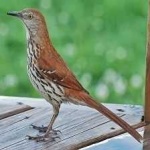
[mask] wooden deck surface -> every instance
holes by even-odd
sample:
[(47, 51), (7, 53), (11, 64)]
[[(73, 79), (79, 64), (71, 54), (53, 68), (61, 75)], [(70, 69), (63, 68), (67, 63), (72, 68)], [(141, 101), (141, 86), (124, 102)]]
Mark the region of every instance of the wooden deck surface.
[[(30, 141), (26, 138), (26, 135), (35, 135), (40, 134), (30, 126), (31, 124), (38, 125), (46, 125), (49, 123), (52, 113), (52, 108), (46, 101), (39, 99), (8, 97), (0, 97), (0, 136), (1, 134), (0, 143), (0, 150), (61, 150), (68, 150), (79, 149), (87, 146), (124, 133), (124, 132), (120, 127), (98, 112), (94, 110), (87, 107), (71, 105), (63, 105), (61, 108), (60, 113), (54, 125), (54, 129), (62, 131), (59, 136), (61, 137), (55, 140), (57, 141), (52, 142), (48, 141), (44, 142), (40, 142)], [(135, 126), (135, 128), (139, 128), (143, 126), (143, 123), (141, 123), (141, 117), (143, 114), (143, 108), (140, 106), (118, 105), (107, 104), (106, 106), (129, 123), (130, 124)]]

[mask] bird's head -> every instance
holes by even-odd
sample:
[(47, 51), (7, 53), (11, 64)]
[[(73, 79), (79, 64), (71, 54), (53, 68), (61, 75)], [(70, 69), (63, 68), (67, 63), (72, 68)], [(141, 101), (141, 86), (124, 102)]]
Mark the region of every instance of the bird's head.
[(15, 16), (22, 20), (24, 23), (30, 35), (32, 34), (34, 37), (38, 31), (42, 29), (40, 28), (44, 28), (40, 26), (45, 25), (46, 25), (45, 20), (43, 16), (38, 10), (31, 8), (27, 8), (25, 9), (24, 9), (20, 11), (11, 11), (7, 13), (8, 15)]

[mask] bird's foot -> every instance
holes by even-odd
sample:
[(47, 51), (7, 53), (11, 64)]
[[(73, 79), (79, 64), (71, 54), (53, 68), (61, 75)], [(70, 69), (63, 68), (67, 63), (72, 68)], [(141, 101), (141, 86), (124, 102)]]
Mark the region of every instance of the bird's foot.
[(53, 129), (49, 132), (54, 135), (57, 135), (62, 132), (59, 130), (55, 130)]
[[(46, 132), (48, 128), (49, 127), (44, 127), (43, 125), (41, 126), (37, 126), (32, 124), (31, 127), (32, 125), (33, 129), (35, 129), (39, 131), (40, 132)], [(59, 135), (57, 134), (62, 132), (60, 130), (56, 130), (52, 129), (51, 128), (50, 133), (54, 135)]]
[(57, 138), (61, 138), (60, 137), (55, 135), (56, 136), (51, 135), (51, 136), (46, 134), (41, 136), (40, 135), (34, 136), (27, 135), (28, 139), (31, 140), (35, 140), (37, 142), (44, 142), (48, 141), (52, 142), (56, 140)]
[(38, 136), (40, 135), (34, 136), (27, 135), (28, 139), (31, 140), (35, 140), (37, 142), (42, 142), (43, 141), (44, 142), (48, 140), (48, 138), (44, 136)]
[(31, 127), (32, 125), (33, 129), (35, 129), (39, 131), (40, 132), (46, 132), (48, 127), (44, 127), (43, 125), (41, 126), (37, 126), (32, 124)]

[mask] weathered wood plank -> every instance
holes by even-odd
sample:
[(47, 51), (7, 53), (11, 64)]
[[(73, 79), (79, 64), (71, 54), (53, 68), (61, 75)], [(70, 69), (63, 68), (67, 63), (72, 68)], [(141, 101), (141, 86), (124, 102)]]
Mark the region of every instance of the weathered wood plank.
[(12, 116), (4, 119), (0, 120), (0, 135), (4, 134), (10, 131), (15, 129), (16, 128), (20, 129), (19, 128), (21, 127), (18, 127), (18, 123), (20, 122), (24, 122), (24, 124), (28, 123), (28, 120), (31, 120), (31, 118), (37, 117), (37, 114), (45, 115), (48, 112), (47, 109), (45, 109), (35, 108), (34, 111), (32, 109), (27, 111), (23, 113), (21, 113), (17, 115)]
[[(66, 138), (62, 139), (61, 140), (59, 143), (51, 145), (49, 143), (49, 146), (53, 149), (59, 149), (59, 147), (63, 146), (64, 149), (78, 149), (86, 146), (95, 143), (96, 138), (98, 143), (99, 142), (106, 139), (110, 138), (124, 132), (123, 130), (121, 131), (119, 126), (118, 126), (114, 123), (110, 121), (102, 122), (101, 123), (101, 119), (99, 123), (98, 124), (98, 120), (92, 120), (94, 121), (88, 120), (92, 123), (88, 125), (83, 123), (82, 128), (78, 129), (80, 128), (75, 127), (75, 131), (71, 131), (74, 133), (67, 132), (68, 136), (66, 134)], [(132, 125), (132, 121), (134, 122), (135, 123), (136, 121), (130, 116), (123, 116), (128, 118), (132, 118), (132, 120), (128, 120)], [(77, 143), (78, 144), (73, 144), (73, 143)]]
[(8, 110), (5, 111), (0, 113), (0, 120), (11, 116), (16, 115), (16, 114), (21, 113), (28, 110), (33, 109), (33, 108), (27, 105), (19, 105), (15, 107), (8, 107)]
[[(45, 100), (41, 98), (33, 98), (17, 97), (12, 97), (4, 96), (0, 96), (0, 103), (1, 105), (5, 105), (6, 106), (11, 104), (11, 106), (15, 105), (19, 103), (21, 103), (25, 105), (28, 105), (32, 107), (38, 107), (42, 108), (43, 107), (47, 107), (52, 109), (51, 105)], [(143, 110), (140, 105), (135, 105), (137, 106), (133, 105), (113, 104), (103, 104), (106, 106), (114, 112), (117, 113), (121, 112), (125, 114), (135, 114), (135, 112), (139, 111), (141, 112), (137, 112), (142, 115), (143, 115)], [(65, 104), (62, 104), (64, 109), (65, 108), (67, 109), (69, 108), (82, 110), (86, 110), (87, 108), (88, 107), (84, 107), (79, 105), (69, 104), (70, 105)]]
[[(76, 145), (76, 144), (73, 145), (72, 143), (72, 147), (71, 145), (70, 149), (74, 149), (74, 150), (82, 148), (84, 148), (84, 150), (86, 150), (87, 146), (92, 146), (90, 145), (95, 144), (105, 140), (110, 139), (124, 133), (125, 132), (121, 129), (114, 132), (111, 132), (107, 134), (100, 136), (99, 136), (95, 138), (88, 139)], [(133, 126), (136, 130), (137, 129), (138, 132), (145, 130), (143, 129), (144, 123), (142, 122), (139, 123)], [(116, 147), (118, 147), (117, 144)], [(139, 144), (138, 142), (137, 144)], [(115, 150), (114, 148), (113, 150)], [(143, 128), (140, 128), (141, 127)]]
[[(48, 124), (50, 119), (50, 115), (52, 115), (52, 108), (36, 108), (22, 113), (8, 118), (3, 119), (0, 124), (0, 135), (4, 137), (0, 139), (0, 149), (8, 150), (33, 149), (31, 150), (53, 149), (57, 150), (61, 149), (68, 150), (80, 148), (103, 140), (120, 134), (124, 132), (120, 127), (111, 121), (107, 118), (97, 112), (96, 111), (86, 107), (72, 107), (72, 105), (63, 105), (61, 109), (60, 114), (57, 119), (55, 125), (55, 129), (61, 130), (62, 134), (59, 135), (61, 139), (57, 139), (53, 142), (48, 141), (43, 143), (37, 143), (34, 141), (29, 141), (24, 137), (28, 134), (31, 135), (35, 135), (39, 132), (29, 127), (33, 123), (37, 125)], [(139, 123), (143, 113), (142, 108), (138, 106), (136, 107), (132, 107), (125, 105), (126, 106), (117, 105), (109, 105), (109, 108), (122, 117), (131, 124), (134, 125)], [(138, 127), (142, 126), (144, 124), (139, 124)], [(111, 107), (112, 106), (112, 110)]]
[(148, 20), (147, 33), (147, 50), (146, 65), (146, 75), (145, 90), (145, 121), (146, 123), (150, 123), (150, 0), (149, 1), (148, 5), (149, 4), (148, 16)]
[[(50, 119), (50, 115), (52, 115), (52, 111), (44, 108), (42, 109), (37, 108), (30, 110), (26, 112), (22, 113), (18, 115), (12, 116), (14, 121), (12, 124), (9, 120), (9, 118), (4, 119), (5, 123), (5, 126), (3, 123), (3, 119), (0, 123), (0, 127), (2, 124), (2, 130), (0, 130), (0, 135), (4, 137), (1, 139), (0, 140), (0, 149), (8, 145), (13, 145), (17, 140), (21, 141), (19, 140), (25, 139), (26, 135), (29, 134), (37, 134), (38, 132), (30, 127), (30, 125), (34, 123), (35, 124), (39, 124), (37, 123), (41, 122), (41, 124), (45, 124), (45, 120), (48, 123)], [(73, 110), (68, 110), (68, 112), (67, 113), (63, 111), (62, 112), (61, 114), (62, 118), (68, 114), (70, 114), (70, 113), (75, 111)], [(25, 117), (25, 116), (29, 116), (30, 117)]]
[(28, 110), (33, 109), (31, 106), (22, 104), (23, 103), (13, 103), (13, 104), (12, 106), (12, 102), (7, 105), (3, 104), (0, 105), (0, 120), (11, 116), (15, 115), (19, 113), (21, 113)]
[(145, 125), (144, 133), (144, 137), (143, 150), (150, 150), (150, 124), (146, 126)]
[(0, 96), (0, 104), (3, 105), (8, 106), (6, 105), (11, 105), (11, 106), (15, 105), (19, 103), (21, 103), (25, 105), (28, 105), (32, 107), (50, 107), (50, 105), (46, 100), (39, 98), (34, 98), (20, 97), (12, 97), (4, 96)]

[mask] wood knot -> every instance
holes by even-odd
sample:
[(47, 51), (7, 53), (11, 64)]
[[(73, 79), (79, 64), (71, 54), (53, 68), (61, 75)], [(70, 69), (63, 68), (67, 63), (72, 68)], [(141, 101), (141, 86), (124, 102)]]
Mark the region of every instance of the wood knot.
[(122, 109), (115, 109), (120, 112), (126, 112)]

